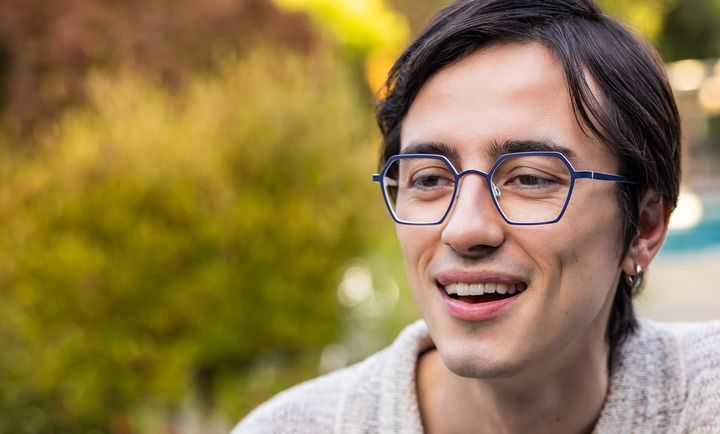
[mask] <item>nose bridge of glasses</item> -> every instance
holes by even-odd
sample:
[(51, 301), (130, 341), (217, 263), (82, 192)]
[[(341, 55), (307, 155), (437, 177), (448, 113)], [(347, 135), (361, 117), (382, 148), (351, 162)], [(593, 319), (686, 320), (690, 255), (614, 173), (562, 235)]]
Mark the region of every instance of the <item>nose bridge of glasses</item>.
[(469, 175), (477, 175), (481, 177), (487, 185), (482, 187), (481, 189), (486, 191), (490, 190), (492, 196), (498, 197), (501, 191), (494, 184), (489, 174), (480, 170), (474, 169), (468, 169), (461, 172), (457, 174), (457, 184), (456, 201), (458, 200), (462, 190), (463, 185), (465, 185), (467, 181), (467, 177), (463, 182), (463, 178)]
[(467, 175), (473, 174), (482, 177), (487, 184), (491, 191), (492, 195), (496, 197), (500, 195), (500, 191), (496, 185), (492, 181), (490, 174), (476, 169), (468, 169), (461, 172), (457, 175), (458, 189), (460, 186), (460, 180)]
[(459, 172), (458, 174), (458, 178), (461, 178), (467, 175), (471, 174), (475, 174), (480, 176), (486, 179), (487, 180), (489, 176), (488, 173), (475, 169), (469, 169)]
[[(489, 220), (499, 218), (496, 202), (496, 188), (493, 184), (489, 174), (480, 170), (468, 169), (457, 174), (455, 196), (447, 214), (449, 227), (464, 228), (459, 232), (466, 233), (474, 232), (468, 229), (479, 226), (487, 229)], [(465, 175), (478, 175), (481, 179), (473, 180), (475, 177)]]

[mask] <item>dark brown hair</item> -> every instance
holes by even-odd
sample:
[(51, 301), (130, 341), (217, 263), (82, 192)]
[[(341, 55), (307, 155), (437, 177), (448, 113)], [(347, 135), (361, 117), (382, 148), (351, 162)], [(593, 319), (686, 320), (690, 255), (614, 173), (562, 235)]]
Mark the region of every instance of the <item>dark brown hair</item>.
[[(391, 156), (399, 152), (402, 121), (421, 87), (437, 71), (460, 60), (476, 50), (496, 44), (510, 42), (541, 43), (553, 52), (563, 69), (575, 115), (580, 126), (596, 136), (618, 157), (621, 173), (638, 184), (618, 184), (618, 198), (624, 217), (623, 252), (627, 251), (637, 231), (639, 218), (639, 200), (646, 189), (650, 188), (661, 195), (670, 209), (675, 207), (679, 191), (680, 165), (680, 123), (677, 108), (661, 62), (655, 50), (607, 15), (591, 0), (465, 0), (456, 2), (439, 12), (427, 27), (396, 61), (386, 82), (386, 97), (379, 102), (376, 116), (383, 138), (381, 165)], [(613, 349), (638, 326), (632, 303), (633, 289), (621, 277), (614, 299), (607, 330), (608, 342)], [(598, 99), (591, 91), (585, 76), (587, 70), (600, 94)]]

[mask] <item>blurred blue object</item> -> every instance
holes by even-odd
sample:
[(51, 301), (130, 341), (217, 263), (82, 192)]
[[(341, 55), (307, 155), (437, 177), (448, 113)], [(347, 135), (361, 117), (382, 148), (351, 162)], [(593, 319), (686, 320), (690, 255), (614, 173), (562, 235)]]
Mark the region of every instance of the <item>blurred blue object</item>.
[(709, 194), (700, 193), (699, 196), (702, 202), (702, 216), (699, 222), (695, 225), (687, 229), (677, 230), (670, 230), (667, 235), (665, 242), (660, 253), (661, 255), (672, 254), (681, 254), (692, 253), (704, 250), (720, 248), (720, 197), (715, 190)]

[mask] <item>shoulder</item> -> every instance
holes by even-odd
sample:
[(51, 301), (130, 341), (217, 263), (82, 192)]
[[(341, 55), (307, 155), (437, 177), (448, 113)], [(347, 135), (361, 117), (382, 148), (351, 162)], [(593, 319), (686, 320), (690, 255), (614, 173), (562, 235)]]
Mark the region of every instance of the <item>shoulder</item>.
[(288, 433), (307, 434), (322, 432), (332, 432), (334, 423), (336, 407), (346, 385), (354, 379), (362, 369), (362, 364), (371, 361), (369, 359), (361, 363), (299, 384), (277, 395), (254, 410), (233, 429), (232, 434)]
[[(414, 391), (414, 367), (418, 351), (428, 344), (427, 332), (424, 323), (416, 322), (405, 329), (392, 345), (356, 364), (305, 382), (295, 386), (277, 395), (254, 410), (233, 429), (232, 434), (293, 433), (297, 434), (327, 432), (363, 432), (369, 427), (373, 431), (383, 431), (381, 426), (368, 427), (368, 424), (388, 421), (381, 412), (388, 411), (389, 405), (398, 406), (409, 401), (412, 408), (416, 401), (413, 393), (407, 394), (407, 390)], [(392, 413), (402, 419), (409, 418), (399, 410)]]
[(699, 378), (714, 379), (720, 391), (720, 368), (720, 321), (709, 321), (707, 322), (681, 323), (667, 323), (653, 322), (649, 325), (669, 334), (674, 339), (678, 357), (683, 366), (686, 377), (689, 384), (696, 382)]
[(639, 334), (641, 338), (635, 341), (640, 345), (634, 350), (645, 351), (662, 348), (662, 351), (653, 351), (645, 357), (659, 359), (660, 363), (666, 365), (677, 365), (685, 382), (689, 387), (701, 383), (713, 382), (718, 386), (716, 391), (720, 391), (720, 321), (673, 323), (641, 320)]
[(638, 329), (618, 348), (612, 363), (608, 394), (595, 432), (667, 432), (720, 433), (720, 344), (720, 322), (692, 323), (665, 323), (641, 319)]
[(678, 358), (685, 384), (685, 426), (692, 427), (692, 432), (720, 432), (720, 321), (691, 323), (654, 323), (657, 327), (667, 332), (675, 339)]

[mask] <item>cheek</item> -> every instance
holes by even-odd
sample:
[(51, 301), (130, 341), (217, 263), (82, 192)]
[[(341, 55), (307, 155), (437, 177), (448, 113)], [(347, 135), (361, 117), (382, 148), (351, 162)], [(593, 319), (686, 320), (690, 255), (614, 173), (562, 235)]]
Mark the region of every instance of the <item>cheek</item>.
[(407, 274), (412, 289), (415, 290), (422, 281), (435, 248), (440, 241), (440, 234), (438, 227), (430, 226), (418, 226), (396, 225), (396, 232), (401, 249), (403, 253)]
[[(595, 205), (586, 201), (579, 201), (569, 208), (561, 220), (555, 224), (531, 228), (516, 233), (520, 238), (518, 244), (522, 246), (526, 254), (532, 258), (540, 278), (546, 287), (551, 288), (569, 287), (574, 288), (605, 286), (602, 276), (614, 276), (620, 264), (622, 245), (622, 217), (616, 201), (611, 194), (589, 195), (594, 198)], [(607, 207), (598, 207), (596, 203), (608, 203)]]
[[(615, 277), (619, 268), (621, 256), (622, 225), (620, 212), (616, 202), (608, 199), (608, 206), (601, 209), (587, 204), (583, 212), (577, 212), (564, 216), (558, 228), (561, 235), (545, 238), (549, 240), (539, 249), (541, 253), (535, 256), (543, 263), (539, 268), (546, 271), (544, 278), (548, 279), (551, 286), (561, 288), (567, 298), (571, 303), (589, 299), (593, 299), (593, 304), (605, 299), (608, 291), (612, 291)], [(556, 274), (547, 270), (557, 270)]]

